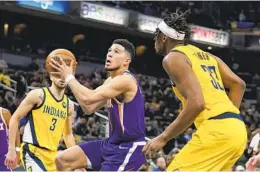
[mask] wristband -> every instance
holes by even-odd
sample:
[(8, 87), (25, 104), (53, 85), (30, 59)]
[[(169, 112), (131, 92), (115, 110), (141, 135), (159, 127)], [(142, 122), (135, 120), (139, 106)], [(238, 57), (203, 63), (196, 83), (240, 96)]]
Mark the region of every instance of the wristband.
[(20, 152), (20, 147), (17, 147), (15, 148), (16, 152)]
[(71, 74), (69, 75), (65, 78), (65, 82), (67, 86), (68, 84), (71, 80), (75, 79), (74, 75)]

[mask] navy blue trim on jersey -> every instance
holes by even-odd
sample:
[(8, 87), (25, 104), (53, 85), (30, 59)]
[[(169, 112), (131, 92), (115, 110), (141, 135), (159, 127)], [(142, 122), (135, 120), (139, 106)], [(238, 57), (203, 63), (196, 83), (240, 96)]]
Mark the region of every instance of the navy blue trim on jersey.
[(64, 95), (63, 93), (63, 97), (59, 100), (55, 97), (49, 88), (48, 86), (47, 89), (50, 94), (56, 102), (61, 102), (64, 98), (65, 93)]
[(30, 150), (28, 144), (26, 144), (25, 143), (24, 148), (26, 152), (27, 153), (28, 153), (31, 158), (36, 162), (43, 171), (47, 171), (44, 165), (41, 160), (37, 157), (36, 157), (34, 153), (30, 152)]
[(218, 119), (222, 119), (233, 118), (243, 121), (243, 119), (241, 115), (239, 114), (227, 112), (228, 113), (224, 113), (214, 117), (208, 119), (210, 120), (214, 119), (214, 120)]
[(32, 111), (27, 115), (28, 117), (28, 123), (29, 121), (31, 131), (33, 142), (34, 145), (39, 146), (39, 145), (36, 134), (34, 124), (33, 118)]

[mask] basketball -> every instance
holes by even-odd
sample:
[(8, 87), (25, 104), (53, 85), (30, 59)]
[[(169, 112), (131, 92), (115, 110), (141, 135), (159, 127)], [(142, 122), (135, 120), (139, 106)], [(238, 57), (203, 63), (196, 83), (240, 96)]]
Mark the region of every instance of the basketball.
[(50, 62), (51, 64), (51, 59), (53, 59), (61, 64), (61, 63), (59, 59), (60, 58), (62, 58), (64, 62), (65, 62), (67, 66), (68, 65), (70, 64), (71, 60), (73, 60), (73, 71), (75, 74), (77, 62), (75, 57), (73, 53), (68, 50), (64, 49), (55, 49), (57, 50), (53, 50), (47, 57), (45, 62), (45, 66), (46, 70), (50, 73), (51, 72), (55, 72), (56, 70), (51, 67)]

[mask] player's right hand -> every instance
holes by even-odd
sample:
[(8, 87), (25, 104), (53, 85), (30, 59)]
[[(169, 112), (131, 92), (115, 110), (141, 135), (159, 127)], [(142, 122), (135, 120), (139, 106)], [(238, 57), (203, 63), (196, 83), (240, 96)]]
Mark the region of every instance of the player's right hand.
[(5, 166), (6, 164), (7, 168), (12, 169), (16, 168), (17, 164), (16, 155), (16, 151), (14, 150), (9, 150), (5, 160)]
[(260, 165), (260, 154), (257, 154), (259, 155), (250, 158), (246, 164), (246, 167), (248, 171), (255, 171), (255, 168)]

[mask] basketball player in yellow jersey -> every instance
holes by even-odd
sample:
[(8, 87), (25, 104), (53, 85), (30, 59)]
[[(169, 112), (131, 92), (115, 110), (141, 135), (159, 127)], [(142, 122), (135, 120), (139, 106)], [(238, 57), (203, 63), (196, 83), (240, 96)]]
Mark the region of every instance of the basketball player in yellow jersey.
[[(246, 128), (239, 111), (240, 104), (245, 90), (245, 83), (236, 75), (231, 71), (225, 63), (218, 58), (192, 45), (184, 45), (183, 41), (188, 27), (185, 15), (188, 13), (176, 12), (159, 23), (155, 40), (155, 49), (158, 54), (165, 56), (162, 62), (164, 68), (173, 84), (173, 88), (175, 95), (182, 101), (182, 109), (176, 120), (169, 125), (162, 134), (147, 143), (143, 150), (144, 153), (148, 155), (153, 151), (157, 151), (163, 147), (167, 142), (184, 131), (194, 122), (197, 129), (192, 138), (176, 156), (167, 168), (167, 171), (229, 171), (237, 160), (242, 154), (245, 148), (247, 141), (247, 135)], [(229, 92), (227, 96), (224, 88), (228, 88)]]
[(50, 77), (52, 83), (51, 87), (47, 88), (37, 89), (30, 91), (15, 112), (10, 121), (9, 140), (9, 150), (6, 159), (7, 166), (12, 169), (15, 167), (15, 151), (13, 151), (15, 147), (15, 135), (19, 122), (25, 115), (28, 121), (25, 126), (21, 154), (21, 160), (24, 167), (27, 171), (56, 171), (55, 159), (59, 142), (62, 136), (63, 135), (66, 146), (70, 147), (75, 145), (74, 137), (72, 133), (72, 117), (71, 115), (74, 110), (73, 103), (70, 103), (68, 97), (64, 93), (66, 86), (64, 80), (51, 76)]

